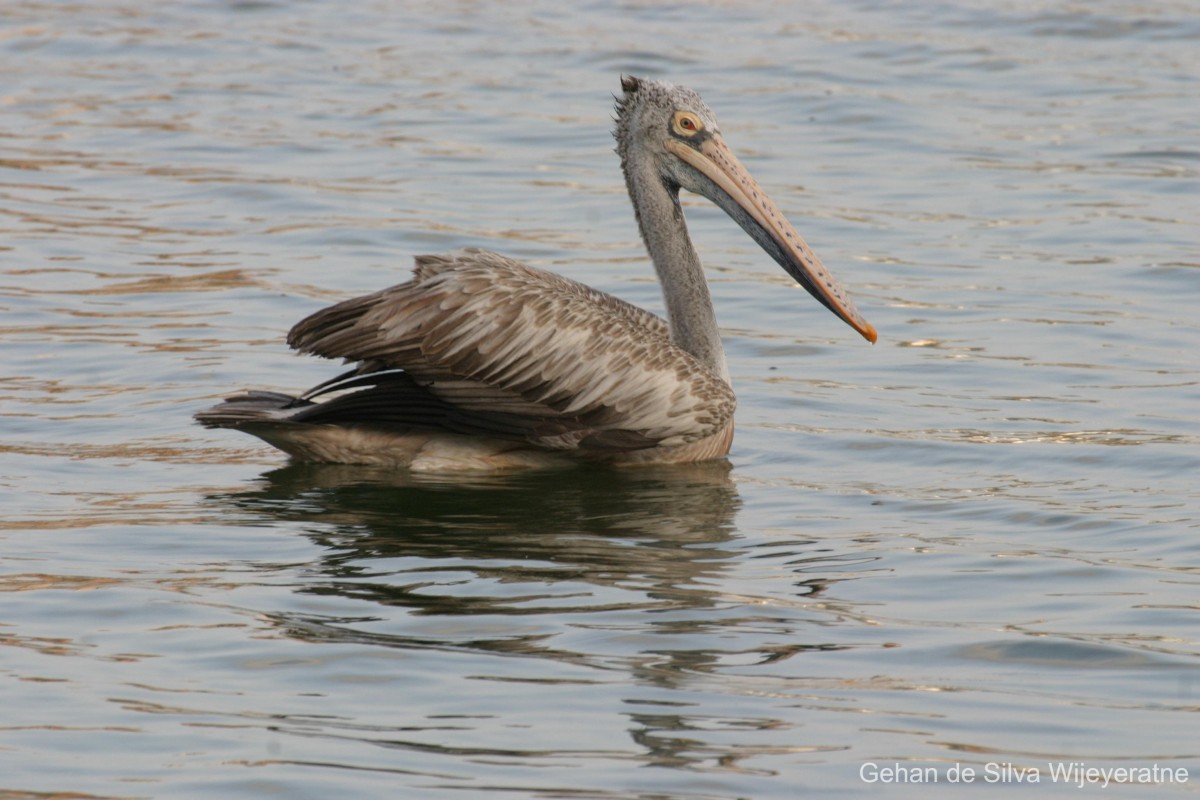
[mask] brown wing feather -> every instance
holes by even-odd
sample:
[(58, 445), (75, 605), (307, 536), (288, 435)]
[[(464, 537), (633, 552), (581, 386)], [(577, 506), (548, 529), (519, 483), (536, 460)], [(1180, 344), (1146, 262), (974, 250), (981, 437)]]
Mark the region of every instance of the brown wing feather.
[(365, 369), (402, 368), (439, 398), (459, 408), (553, 420), (555, 433), (535, 439), (538, 445), (553, 448), (655, 446), (678, 446), (718, 433), (732, 417), (735, 402), (731, 388), (697, 360), (671, 343), (666, 322), (642, 309), (584, 285), (483, 250), (466, 250), (446, 255), (418, 257), (412, 281), (324, 309), (298, 323), (288, 335), (289, 344), (301, 352), (365, 363)]

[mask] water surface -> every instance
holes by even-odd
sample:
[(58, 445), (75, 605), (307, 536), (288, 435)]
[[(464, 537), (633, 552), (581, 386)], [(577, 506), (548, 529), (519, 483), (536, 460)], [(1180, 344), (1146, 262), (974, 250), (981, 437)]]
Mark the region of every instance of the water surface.
[[(0, 10), (0, 556), (2, 560), (0, 794), (15, 797), (336, 797), (755, 798), (911, 796), (913, 786), (870, 782), (870, 765), (933, 768), (947, 797), (951, 767), (972, 767), (1010, 796), (1079, 796), (1072, 783), (1051, 781), (1050, 764), (1185, 770), (1190, 782), (1109, 787), (1135, 797), (1193, 794), (1200, 780), (1198, 333), (1198, 20), (1190, 3), (746, 3), (193, 3), (154, 4), (12, 2)], [(715, 207), (687, 197), (690, 226), (710, 273), (739, 399), (738, 434), (729, 462), (682, 467), (435, 478), (365, 468), (295, 465), (252, 439), (191, 425), (190, 413), (241, 387), (299, 390), (332, 375), (337, 365), (290, 356), (282, 338), (293, 321), (328, 302), (402, 281), (412, 253), (485, 245), (661, 310), (611, 149), (611, 104), (621, 71), (696, 87), (720, 116), (726, 138), (852, 293), (881, 336), (871, 348), (799, 290)]]

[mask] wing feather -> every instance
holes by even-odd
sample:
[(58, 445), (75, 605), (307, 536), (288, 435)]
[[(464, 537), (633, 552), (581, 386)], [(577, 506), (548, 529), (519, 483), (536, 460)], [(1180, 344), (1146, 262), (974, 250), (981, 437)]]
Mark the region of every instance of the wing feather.
[[(301, 352), (362, 363), (361, 370), (402, 369), (441, 401), (467, 411), (521, 419), (512, 431), (548, 447), (638, 447), (683, 445), (722, 431), (732, 417), (735, 403), (731, 387), (696, 359), (671, 343), (666, 323), (649, 312), (569, 279), (529, 267), (489, 251), (467, 250), (445, 255), (418, 257), (412, 281), (321, 310), (293, 327), (288, 343)], [(544, 437), (528, 433), (539, 428), (534, 422), (543, 421)]]

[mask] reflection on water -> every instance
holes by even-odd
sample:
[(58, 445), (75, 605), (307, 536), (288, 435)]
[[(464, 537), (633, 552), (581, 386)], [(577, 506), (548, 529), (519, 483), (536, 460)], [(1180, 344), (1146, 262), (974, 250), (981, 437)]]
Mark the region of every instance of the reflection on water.
[[(731, 670), (780, 665), (797, 655), (841, 650), (818, 621), (841, 617), (837, 604), (814, 608), (808, 634), (799, 607), (823, 590), (822, 566), (848, 568), (845, 553), (810, 542), (790, 542), (758, 556), (782, 560), (782, 574), (790, 577), (781, 608), (765, 594), (754, 598), (732, 593), (732, 571), (746, 552), (736, 533), (741, 500), (727, 461), (617, 470), (585, 467), (555, 473), (527, 472), (486, 476), (427, 476), (369, 467), (297, 464), (263, 474), (248, 490), (209, 495), (208, 505), (247, 524), (284, 524), (310, 539), (321, 555), (305, 563), (297, 593), (343, 609), (275, 611), (259, 615), (280, 637), (318, 647), (382, 648), (400, 653), (412, 667), (428, 669), (419, 653), (469, 659), (472, 677), (499, 687), (488, 694), (507, 698), (493, 720), (492, 700), (471, 699), (463, 713), (448, 712), (445, 704), (412, 699), (403, 725), (303, 717), (277, 722), (288, 735), (374, 742), (427, 760), (418, 772), (457, 785), (474, 773), (463, 761), (486, 761), (501, 777), (515, 767), (557, 765), (584, 758), (590, 770), (631, 763), (689, 771), (770, 778), (778, 773), (760, 760), (845, 749), (808, 736), (795, 740), (792, 723), (744, 703), (698, 712), (695, 701), (671, 698), (671, 691), (703, 692), (702, 683)], [(521, 717), (543, 718), (546, 703), (582, 718), (597, 701), (622, 708), (617, 726), (573, 731), (568, 746), (553, 734), (574, 722), (539, 723), (503, 746), (469, 744), (494, 726), (523, 728)], [(407, 695), (403, 686), (424, 680), (395, 676), (391, 697)], [(505, 781), (489, 774), (477, 788), (504, 789)], [(515, 667), (509, 659), (535, 660)]]
[(729, 537), (740, 502), (727, 460), (660, 468), (604, 469), (583, 467), (547, 472), (430, 475), (410, 473), (400, 470), (349, 465), (296, 463), (264, 474), (249, 491), (211, 498), (244, 510), (280, 518), (365, 527), (384, 532), (390, 524), (405, 540), (452, 531), (459, 537), (471, 534), (473, 521), (487, 520), (487, 528), (479, 533), (494, 536), (520, 532), (536, 543), (538, 534), (646, 537), (679, 544), (721, 542)]
[[(726, 461), (629, 470), (580, 468), (554, 473), (435, 477), (353, 466), (297, 464), (265, 474), (250, 491), (212, 497), (210, 501), (256, 517), (298, 523), (325, 554), (306, 568), (310, 575), (303, 592), (338, 595), (398, 607), (417, 615), (473, 616), (690, 610), (709, 608), (716, 604), (724, 564), (736, 554), (720, 547), (732, 537), (740, 501)], [(282, 614), (276, 620), (295, 636), (322, 640), (369, 641), (396, 646), (424, 644), (399, 635), (375, 635), (349, 624)], [(587, 653), (546, 652), (540, 641), (498, 639), (457, 644), (586, 661)]]

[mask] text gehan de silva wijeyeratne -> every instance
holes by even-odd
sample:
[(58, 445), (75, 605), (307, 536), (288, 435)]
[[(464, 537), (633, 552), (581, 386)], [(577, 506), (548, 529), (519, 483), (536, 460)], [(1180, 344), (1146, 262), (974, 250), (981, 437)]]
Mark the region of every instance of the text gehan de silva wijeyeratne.
[(888, 764), (867, 761), (859, 768), (859, 778), (869, 784), (947, 783), (1036, 784), (1044, 783), (1070, 784), (1082, 788), (1096, 787), (1105, 788), (1111, 785), (1154, 785), (1187, 783), (1190, 778), (1188, 767), (1164, 766), (1156, 763), (1148, 766), (1090, 766), (1085, 762), (1048, 762), (1045, 767), (1015, 764), (1010, 762), (989, 762), (983, 765), (958, 763), (937, 765), (920, 765), (895, 762)]

